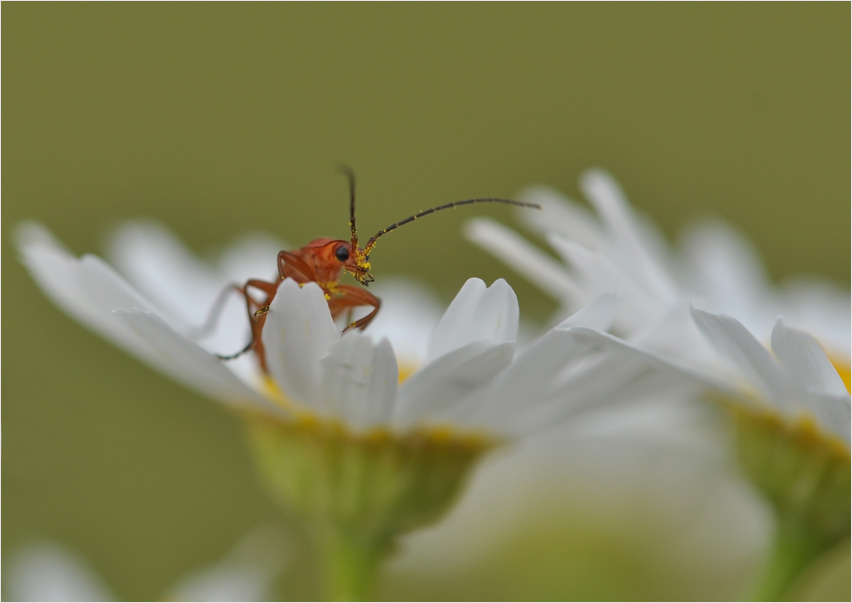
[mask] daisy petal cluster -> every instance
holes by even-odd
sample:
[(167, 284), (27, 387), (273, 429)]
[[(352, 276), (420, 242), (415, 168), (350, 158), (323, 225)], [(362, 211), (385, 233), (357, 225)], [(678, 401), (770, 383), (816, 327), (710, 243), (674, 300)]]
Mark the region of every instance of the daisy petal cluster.
[[(621, 299), (611, 294), (598, 295), (555, 328), (518, 350), (518, 299), (502, 278), (488, 287), (480, 279), (469, 279), (431, 330), (424, 325), (435, 312), (414, 308), (408, 313), (391, 296), (384, 299), (385, 321), (378, 320), (373, 330), (341, 332), (330, 315), (327, 299), (318, 284), (283, 280), (268, 310), (262, 335), (269, 372), (261, 371), (251, 352), (231, 362), (216, 356), (243, 348), (249, 335), (247, 311), (237, 295), (228, 296), (228, 286), (268, 274), (279, 245), (266, 238), (245, 239), (210, 263), (199, 260), (162, 227), (147, 222), (121, 226), (109, 249), (114, 267), (96, 256), (73, 257), (42, 225), (26, 224), (17, 231), (22, 260), (44, 292), (67, 313), (139, 359), (176, 380), (237, 410), (245, 419), (261, 476), (278, 502), (307, 521), (329, 569), (326, 578), (330, 598), (364, 598), (380, 561), (392, 550), (396, 536), (436, 520), (454, 501), (473, 465), (490, 449), (583, 414), (634, 400), (636, 391), (653, 397), (666, 388), (683, 386), (683, 380), (658, 377), (645, 359), (629, 358), (620, 350), (601, 349), (570, 332), (579, 326), (606, 331), (616, 317)], [(405, 352), (397, 356), (394, 340)]]
[[(332, 320), (321, 289), (311, 282), (301, 286), (290, 280), (283, 281), (269, 311), (263, 335), (271, 373), (264, 376), (249, 354), (225, 363), (215, 355), (243, 347), (249, 334), (244, 302), (233, 294), (216, 326), (205, 325), (208, 314), (228, 286), (267, 273), (281, 243), (264, 236), (245, 238), (210, 263), (199, 259), (161, 226), (146, 222), (132, 222), (119, 227), (110, 241), (110, 263), (94, 255), (73, 256), (41, 224), (24, 224), (17, 230), (21, 259), (42, 289), (60, 308), (119, 347), (185, 385), (229, 405), (270, 414), (276, 418), (312, 418), (335, 422), (358, 434), (381, 428), (398, 433), (429, 426), (488, 434), (496, 439), (516, 437), (547, 426), (553, 415), (574, 412), (619, 390), (612, 380), (595, 380), (593, 368), (603, 366), (600, 358), (589, 360), (585, 347), (566, 334), (572, 326), (606, 330), (619, 314), (623, 299), (613, 294), (602, 294), (517, 354), (518, 310), (517, 296), (502, 278), (488, 288), (479, 278), (467, 281), (439, 320), (435, 302), (428, 299), (410, 309), (425, 293), (409, 285), (396, 287), (375, 324), (365, 332), (342, 333)], [(565, 409), (552, 408), (570, 392), (572, 397)], [(622, 382), (638, 375), (626, 370)], [(400, 384), (400, 361), (405, 379)]]
[(553, 258), (506, 227), (482, 217), (468, 223), (468, 236), (528, 277), (560, 303), (559, 317), (603, 293), (614, 292), (624, 297), (612, 329), (621, 342), (750, 400), (758, 399), (790, 418), (804, 412), (814, 415), (822, 429), (849, 442), (850, 296), (827, 282), (797, 279), (781, 289), (772, 288), (750, 243), (721, 222), (705, 223), (686, 232), (679, 254), (671, 251), (653, 224), (633, 211), (617, 183), (607, 173), (593, 169), (581, 178), (581, 187), (596, 213), (543, 186), (529, 189), (520, 197), (541, 204), (545, 211), (519, 215), (531, 228), (544, 235), (560, 260)]
[(788, 596), (795, 580), (814, 559), (849, 535), (850, 481), (850, 296), (828, 283), (812, 280), (793, 281), (782, 288), (771, 287), (755, 252), (746, 240), (719, 221), (701, 225), (686, 233), (679, 253), (672, 252), (651, 223), (633, 211), (617, 183), (607, 174), (597, 169), (584, 174), (580, 186), (595, 210), (594, 214), (550, 189), (530, 188), (521, 198), (541, 204), (543, 214), (519, 216), (544, 236), (560, 260), (554, 259), (512, 231), (490, 220), (476, 219), (468, 224), (469, 237), (533, 280), (560, 303), (560, 316), (603, 292), (616, 292), (624, 298), (610, 333), (581, 326), (568, 330), (577, 337), (601, 347), (653, 362), (662, 371), (674, 371), (691, 378), (733, 411), (738, 458), (745, 474), (772, 503), (777, 519), (776, 548), (752, 596), (774, 598)]

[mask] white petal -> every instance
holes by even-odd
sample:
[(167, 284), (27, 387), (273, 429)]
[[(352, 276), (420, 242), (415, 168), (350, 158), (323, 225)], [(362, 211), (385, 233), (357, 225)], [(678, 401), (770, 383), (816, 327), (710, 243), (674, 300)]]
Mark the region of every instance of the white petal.
[(832, 395), (819, 392), (813, 395), (815, 411), (822, 425), (838, 435), (848, 444), (850, 441), (850, 398), (848, 394), (840, 395)]
[[(197, 325), (203, 322), (212, 301), (227, 284), (223, 276), (184, 246), (182, 242), (163, 226), (154, 222), (126, 222), (114, 231), (108, 243), (108, 256), (112, 262), (138, 290), (156, 303), (173, 326), (178, 318), (181, 325)], [(182, 327), (181, 332), (188, 332)]]
[(630, 336), (630, 341), (640, 348), (649, 350), (672, 359), (678, 363), (724, 370), (718, 360), (718, 353), (698, 328), (691, 314), (691, 301), (684, 301), (673, 304), (655, 320), (649, 322)]
[(850, 439), (850, 397), (842, 380), (829, 360), (820, 344), (808, 333), (787, 327), (779, 317), (772, 335), (772, 345), (773, 351), (787, 372), (791, 386), (788, 396), (797, 407), (794, 411), (804, 408), (810, 410), (824, 428), (841, 436), (848, 443)]
[[(666, 360), (662, 360), (608, 334), (581, 327), (574, 327), (567, 331), (562, 331), (559, 353), (564, 354), (569, 371), (555, 374), (543, 395), (535, 390), (542, 387), (541, 383), (530, 382), (530, 398), (537, 402), (519, 408), (513, 414), (499, 413), (507, 423), (504, 430), (517, 435), (525, 435), (570, 419), (575, 422), (580, 414), (597, 413), (614, 406), (637, 404), (675, 394), (682, 400), (708, 387), (703, 380), (669, 365)], [(543, 347), (539, 352), (540, 357), (547, 360), (553, 352)]]
[(730, 316), (713, 314), (692, 307), (691, 313), (698, 327), (713, 345), (721, 352), (722, 356), (727, 362), (739, 368), (747, 377), (750, 382), (761, 388), (767, 401), (780, 404), (786, 412), (794, 409), (790, 401), (788, 381), (770, 352), (760, 344), (750, 332), (738, 321)]
[(22, 261), (44, 293), (65, 312), (106, 339), (133, 355), (149, 362), (151, 349), (134, 331), (111, 313), (114, 309), (135, 307), (150, 311), (154, 310), (153, 305), (136, 292), (99, 258), (90, 255), (79, 259), (72, 256), (40, 225), (28, 223), (21, 226), (16, 233)]
[[(221, 400), (222, 396), (211, 390), (204, 378), (183, 374), (170, 362), (164, 360), (163, 353), (157, 346), (160, 342), (152, 342), (150, 334), (114, 312), (120, 310), (143, 312), (162, 318), (158, 309), (125, 281), (99, 257), (88, 255), (80, 259), (73, 257), (53, 239), (49, 232), (39, 225), (26, 224), (18, 232), (18, 239), (23, 261), (45, 293), (64, 311), (119, 347), (181, 383)], [(257, 396), (242, 385), (235, 389), (226, 389), (229, 395), (237, 391), (239, 399), (248, 390), (250, 399)], [(158, 321), (156, 329), (167, 328), (177, 337), (173, 331), (174, 325), (161, 326)], [(216, 370), (231, 372), (216, 359), (212, 360), (221, 366)], [(186, 345), (197, 347), (194, 343), (186, 341)], [(222, 378), (227, 380), (235, 377), (231, 375)]]
[(560, 329), (566, 329), (577, 326), (582, 326), (603, 331), (606, 331), (611, 326), (623, 297), (614, 293), (605, 293), (597, 297), (588, 304), (575, 313), (558, 324), (555, 328)]
[(568, 332), (581, 341), (585, 340), (591, 345), (605, 349), (623, 352), (625, 361), (637, 359), (671, 377), (681, 376), (703, 388), (715, 389), (729, 393), (736, 392), (723, 380), (719, 380), (712, 375), (697, 368), (692, 364), (680, 362), (678, 358), (671, 355), (665, 355), (607, 333), (583, 327), (572, 327)]
[(784, 284), (784, 316), (791, 326), (811, 333), (824, 347), (831, 360), (844, 362), (849, 365), (852, 340), (852, 314), (850, 314), (850, 289), (842, 289), (835, 283), (821, 279), (800, 277)]
[(575, 241), (589, 249), (598, 250), (607, 245), (606, 236), (597, 220), (587, 209), (575, 202), (570, 200), (554, 189), (543, 186), (535, 186), (522, 190), (518, 197), (524, 201), (541, 204), (543, 212), (531, 211), (518, 208), (517, 215), (522, 222), (542, 233), (554, 232)]
[(431, 423), (445, 421), (450, 417), (457, 418), (467, 397), (478, 388), (489, 382), (511, 362), (515, 343), (509, 342), (496, 345), (486, 341), (475, 341), (445, 354), (413, 375), (401, 385), (393, 413), (394, 426), (405, 428), (427, 420)]
[(389, 341), (384, 338), (376, 345), (370, 336), (355, 332), (350, 332), (343, 336), (321, 361), (322, 371), (323, 406), (327, 415), (342, 418), (348, 426), (357, 430), (365, 429), (388, 422), (397, 391), (398, 375), (396, 360)]
[(107, 587), (83, 559), (57, 544), (49, 542), (31, 544), (21, 550), (15, 552), (8, 566), (4, 567), (4, 593), (9, 600), (20, 601), (112, 601), (116, 600)]
[(668, 302), (657, 297), (655, 292), (650, 292), (609, 258), (600, 253), (593, 252), (573, 242), (554, 234), (547, 238), (556, 252), (579, 272), (578, 280), (583, 290), (583, 296), (590, 300), (595, 296), (612, 292), (625, 296), (625, 302), (621, 307), (616, 323), (618, 327), (629, 332), (637, 330), (655, 318), (668, 306)]
[(236, 282), (242, 284), (248, 279), (257, 278), (263, 280), (274, 280), (278, 278), (277, 259), (279, 251), (291, 249), (289, 245), (283, 241), (264, 233), (255, 233), (240, 237), (237, 241), (230, 245), (221, 252), (219, 259), (220, 270), (226, 277), (227, 282)]
[(479, 279), (469, 279), (461, 289), (432, 333), (430, 338), (427, 359), (431, 360), (474, 341), (484, 340), (494, 343), (512, 341), (517, 338), (519, 312), (517, 298), (513, 290), (503, 279), (499, 279), (490, 287), (486, 289), (484, 282)]
[(291, 279), (285, 279), (281, 284), (268, 312), (262, 335), (269, 371), (281, 389), (294, 400), (320, 408), (321, 392), (321, 373), (319, 361), (339, 338), (340, 333), (332, 320), (324, 294), (316, 283), (308, 283), (301, 287)]
[(834, 396), (849, 396), (845, 385), (818, 342), (808, 333), (787, 327), (779, 317), (772, 334), (772, 349), (775, 355), (787, 371), (793, 382), (800, 384), (806, 389), (828, 394)]
[(365, 330), (375, 341), (387, 336), (390, 341), (400, 366), (412, 371), (424, 363), (429, 337), (432, 331), (439, 321), (445, 309), (444, 304), (439, 301), (430, 290), (413, 281), (400, 278), (383, 279), (375, 288), (374, 292), (382, 301), (381, 311)]
[(551, 395), (561, 375), (583, 359), (589, 345), (578, 342), (565, 331), (550, 330), (525, 348), (517, 355), (513, 363), (497, 377), (481, 395), (482, 399), (473, 418), (476, 422), (502, 433), (513, 433), (524, 418), (534, 414), (537, 408), (552, 401)]
[(477, 218), (465, 222), (464, 235), (470, 240), (491, 253), (553, 297), (558, 300), (578, 295), (577, 288), (568, 275), (564, 267), (551, 257), (521, 237), (516, 233), (495, 221), (487, 218)]
[(268, 402), (238, 379), (222, 360), (210, 354), (194, 343), (173, 330), (163, 321), (152, 313), (136, 309), (115, 311), (116, 316), (125, 322), (142, 338), (149, 343), (154, 351), (151, 360), (159, 370), (176, 380), (215, 399), (237, 406), (249, 404), (277, 415), (282, 415), (282, 411)]
[[(250, 277), (273, 281), (277, 279), (276, 257), (283, 244), (267, 235), (246, 236), (221, 253), (218, 263), (203, 261), (162, 225), (153, 221), (126, 222), (115, 230), (108, 244), (109, 255), (117, 267), (144, 294), (156, 303), (162, 317), (181, 332), (193, 340), (200, 341), (205, 349), (223, 353), (242, 347), (249, 335), (244, 297), (232, 288), (243, 285)], [(224, 301), (216, 320), (208, 321), (215, 305)]]
[(590, 170), (581, 177), (581, 188), (595, 207), (607, 227), (612, 241), (617, 247), (620, 264), (625, 268), (650, 291), (654, 291), (659, 298), (672, 302), (680, 296), (679, 289), (668, 272), (665, 263), (666, 252), (661, 238), (655, 231), (651, 224), (638, 218), (633, 212), (623, 192), (617, 182), (607, 173), (601, 170)]
[[(769, 286), (763, 266), (753, 245), (747, 239), (727, 225), (717, 220), (693, 226), (683, 236), (683, 253), (688, 263), (684, 276), (692, 285), (693, 290), (709, 302), (708, 310), (735, 316), (755, 334), (768, 334), (774, 320), (773, 312), (776, 308), (766, 308), (769, 295)], [(769, 324), (757, 324), (761, 314), (768, 316)]]

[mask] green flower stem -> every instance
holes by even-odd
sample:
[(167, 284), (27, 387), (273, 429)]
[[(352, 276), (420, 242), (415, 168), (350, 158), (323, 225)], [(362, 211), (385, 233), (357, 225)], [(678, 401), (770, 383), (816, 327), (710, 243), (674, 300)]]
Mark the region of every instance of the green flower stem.
[(323, 575), (324, 599), (328, 601), (365, 601), (371, 599), (380, 563), (390, 553), (390, 547), (380, 542), (366, 538), (356, 530), (341, 526), (328, 524), (317, 530), (315, 541), (319, 548), (319, 554), (322, 565)]
[(496, 442), (478, 436), (459, 434), (446, 429), (414, 430), (403, 435), (380, 429), (360, 434), (352, 433), (342, 425), (309, 417), (287, 422), (246, 414), (250, 443), (260, 475), (270, 493), (286, 512), (299, 518), (310, 532), (324, 572), (323, 594), (330, 600), (364, 600), (370, 597), (380, 563), (390, 555), (398, 537), (439, 520), (456, 500), (473, 466)]
[(807, 529), (794, 518), (781, 516), (778, 523), (770, 557), (752, 588), (752, 592), (748, 599), (754, 601), (787, 601), (791, 600), (795, 586), (811, 566), (830, 548), (832, 543)]

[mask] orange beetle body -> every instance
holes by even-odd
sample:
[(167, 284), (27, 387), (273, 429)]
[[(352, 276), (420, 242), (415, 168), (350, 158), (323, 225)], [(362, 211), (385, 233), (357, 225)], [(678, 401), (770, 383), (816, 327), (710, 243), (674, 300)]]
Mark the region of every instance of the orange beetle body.
[[(366, 274), (367, 270), (355, 265), (350, 242), (325, 238), (319, 238), (294, 251), (280, 251), (278, 255), (279, 280), (275, 283), (254, 279), (248, 280), (244, 286), (236, 288), (245, 296), (252, 332), (252, 340), (243, 352), (254, 349), (263, 372), (267, 372), (265, 352), (261, 336), (267, 313), (281, 282), (286, 278), (290, 278), (301, 284), (315, 282), (321, 287), (327, 300), (331, 314), (334, 319), (359, 306), (369, 306), (373, 308), (370, 313), (348, 325), (346, 329), (366, 327), (376, 316), (381, 303), (378, 298), (364, 289), (349, 285), (342, 285), (338, 283), (344, 268), (356, 275)], [(256, 300), (249, 292), (250, 287), (266, 294), (262, 301)]]
[[(350, 186), (350, 219), (351, 241), (319, 238), (296, 250), (279, 252), (277, 263), (279, 278), (275, 283), (251, 278), (242, 286), (232, 285), (227, 290), (238, 290), (245, 298), (251, 327), (252, 339), (243, 350), (229, 356), (217, 355), (224, 360), (231, 359), (251, 350), (255, 351), (262, 370), (268, 372), (264, 348), (261, 336), (269, 307), (274, 299), (280, 284), (285, 278), (291, 278), (301, 284), (315, 282), (320, 286), (326, 297), (331, 315), (335, 319), (359, 306), (369, 306), (373, 309), (365, 316), (348, 324), (346, 330), (366, 327), (377, 316), (381, 303), (379, 299), (364, 289), (355, 286), (339, 284), (342, 271), (347, 270), (361, 285), (368, 286), (373, 280), (370, 270), (369, 256), (378, 238), (398, 228), (419, 218), (442, 210), (475, 203), (496, 202), (518, 206), (541, 209), (539, 205), (495, 198), (479, 198), (451, 203), (425, 210), (381, 230), (369, 240), (363, 248), (359, 246), (355, 222), (355, 180), (352, 171), (344, 167)], [(260, 302), (249, 293), (250, 289), (256, 289), (266, 296)], [(217, 303), (211, 319), (215, 318)]]

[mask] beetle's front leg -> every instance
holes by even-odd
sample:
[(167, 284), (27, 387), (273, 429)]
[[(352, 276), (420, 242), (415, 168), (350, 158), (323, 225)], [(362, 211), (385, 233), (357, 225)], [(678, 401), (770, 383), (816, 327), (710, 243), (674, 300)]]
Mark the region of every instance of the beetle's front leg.
[(377, 314), (381, 305), (380, 299), (364, 289), (349, 285), (338, 285), (334, 294), (329, 301), (329, 307), (333, 318), (335, 318), (347, 310), (360, 306), (370, 306), (374, 308), (369, 314), (349, 324), (344, 330), (344, 332), (352, 329), (361, 329), (365, 328), (370, 324)]

